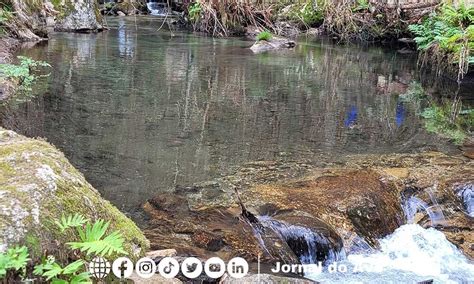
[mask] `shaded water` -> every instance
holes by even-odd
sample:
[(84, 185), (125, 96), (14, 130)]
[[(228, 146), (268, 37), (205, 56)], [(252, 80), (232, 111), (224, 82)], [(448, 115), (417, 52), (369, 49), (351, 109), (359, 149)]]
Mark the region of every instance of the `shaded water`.
[(424, 150), (452, 151), (451, 146), (423, 130), (420, 119), (415, 115), (417, 107), (398, 98), (418, 76), (415, 57), (377, 48), (366, 48), (351, 46), (336, 46), (323, 42), (301, 41), (296, 49), (255, 55), (248, 48), (253, 42), (240, 39), (217, 39), (176, 32), (171, 36), (167, 30), (156, 31), (162, 25), (157, 18), (108, 18), (112, 30), (97, 34), (57, 34), (45, 45), (22, 51), (24, 55), (49, 62), (53, 67), (50, 77), (41, 81), (36, 88), (37, 97), (28, 103), (20, 103), (3, 112), (1, 125), (27, 135), (44, 137), (63, 151), (70, 160), (103, 195), (124, 211), (131, 213), (147, 199), (160, 192), (172, 189), (177, 185), (206, 180), (224, 174), (232, 167), (250, 161), (265, 159), (310, 159), (317, 162), (325, 160), (341, 160), (346, 154), (368, 153), (418, 152)]

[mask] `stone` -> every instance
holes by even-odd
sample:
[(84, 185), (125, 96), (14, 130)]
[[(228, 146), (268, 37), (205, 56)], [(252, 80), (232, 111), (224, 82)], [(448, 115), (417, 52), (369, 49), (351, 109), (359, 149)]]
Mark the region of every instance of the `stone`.
[(69, 0), (64, 0), (63, 3), (57, 5), (55, 8), (61, 15), (57, 17), (57, 21), (55, 27), (55, 31), (76, 32), (95, 32), (103, 29), (102, 20), (97, 2), (92, 0), (79, 0), (75, 1)]
[(154, 284), (158, 283), (163, 284), (179, 284), (184, 283), (178, 279), (174, 278), (172, 279), (168, 279), (163, 277), (159, 274), (156, 274), (151, 277), (146, 279), (142, 277), (138, 276), (135, 272), (126, 280), (129, 280), (125, 283), (147, 284)]
[(152, 258), (152, 259), (168, 257), (173, 257), (177, 255), (177, 251), (174, 249), (166, 249), (162, 250), (158, 250), (152, 251), (146, 253), (146, 256)]
[(117, 11), (117, 16), (122, 17), (127, 15), (125, 13), (121, 11)]
[(261, 274), (259, 275), (255, 274), (251, 274), (239, 279), (234, 279), (228, 276), (219, 283), (226, 284), (254, 284), (252, 283), (259, 284), (278, 284), (282, 283), (291, 284), (313, 284), (317, 282), (302, 278), (287, 277), (270, 274)]
[(271, 50), (287, 49), (295, 47), (296, 45), (295, 41), (294, 41), (287, 39), (278, 37), (274, 37), (268, 41), (264, 40), (260, 40), (254, 43), (250, 48), (254, 53), (258, 53)]
[(63, 260), (67, 255), (64, 243), (71, 241), (70, 234), (61, 233), (54, 221), (62, 217), (78, 213), (91, 220), (103, 219), (110, 222), (110, 230), (118, 230), (123, 234), (125, 241), (125, 248), (131, 258), (136, 258), (144, 254), (149, 247), (149, 243), (139, 228), (129, 219), (108, 201), (104, 200), (101, 196), (69, 162), (60, 151), (41, 139), (29, 139), (14, 132), (0, 128), (0, 253), (12, 245), (23, 244), (27, 246), (33, 259), (38, 259), (46, 252)]

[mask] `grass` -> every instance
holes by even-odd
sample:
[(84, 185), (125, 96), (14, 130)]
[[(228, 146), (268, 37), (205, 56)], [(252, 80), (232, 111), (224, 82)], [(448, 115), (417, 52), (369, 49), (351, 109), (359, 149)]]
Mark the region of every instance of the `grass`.
[(271, 40), (273, 36), (270, 32), (265, 30), (265, 31), (260, 32), (257, 36), (257, 41), (267, 41)]

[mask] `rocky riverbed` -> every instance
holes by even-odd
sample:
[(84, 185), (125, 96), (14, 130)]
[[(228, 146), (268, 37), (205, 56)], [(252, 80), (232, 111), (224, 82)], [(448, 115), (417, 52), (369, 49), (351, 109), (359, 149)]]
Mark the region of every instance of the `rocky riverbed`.
[[(259, 256), (262, 262), (272, 263), (277, 260), (290, 262), (302, 258), (296, 242), (301, 240), (280, 238), (270, 231), (263, 216), (287, 224), (307, 228), (328, 242), (326, 249), (320, 249), (321, 255), (315, 256), (319, 260), (330, 258), (330, 251), (342, 251), (355, 254), (358, 250), (378, 249), (380, 239), (390, 234), (400, 226), (409, 222), (417, 223), (425, 227), (434, 227), (444, 233), (446, 237), (470, 258), (474, 257), (472, 226), (473, 220), (469, 212), (472, 200), (466, 195), (472, 191), (473, 161), (461, 156), (449, 157), (436, 151), (418, 154), (372, 155), (358, 155), (349, 157), (346, 162), (336, 165), (314, 166), (309, 163), (259, 162), (244, 165), (232, 175), (211, 181), (178, 188), (173, 193), (157, 195), (143, 206), (150, 218), (149, 226), (145, 233), (153, 249), (176, 248), (179, 255), (195, 255), (203, 257), (214, 255), (227, 259), (238, 255), (255, 262)], [(407, 209), (414, 197), (420, 200), (427, 206)], [(264, 224), (260, 233), (255, 223)], [(255, 215), (259, 220), (251, 220)]]

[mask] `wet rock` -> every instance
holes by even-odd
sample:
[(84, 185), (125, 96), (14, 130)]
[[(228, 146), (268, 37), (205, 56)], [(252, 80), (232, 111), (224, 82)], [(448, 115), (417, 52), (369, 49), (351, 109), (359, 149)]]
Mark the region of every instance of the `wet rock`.
[[(230, 175), (188, 187), (179, 187), (175, 193), (159, 196), (166, 199), (157, 203), (151, 199), (144, 207), (151, 218), (150, 227), (146, 232), (155, 249), (171, 247), (181, 248), (177, 254), (218, 255), (225, 259), (238, 255), (254, 262), (259, 254), (263, 263), (284, 259), (289, 262), (298, 261), (298, 249), (305, 247), (300, 241), (296, 247), (290, 239), (289, 244), (273, 230), (268, 230), (262, 220), (252, 222), (242, 214), (241, 204), (237, 197), (236, 190), (242, 202), (251, 214), (258, 217), (266, 216), (284, 222), (309, 229), (313, 232), (320, 233), (327, 239), (331, 239), (331, 248), (339, 249), (342, 245), (346, 252), (360, 251), (365, 252), (377, 247), (379, 239), (391, 233), (407, 221), (402, 206), (402, 193), (411, 188), (411, 195), (432, 206), (432, 196), (438, 205), (437, 210), (447, 219), (447, 223), (432, 223), (425, 211), (416, 212), (413, 221), (425, 226), (434, 226), (445, 233), (448, 238), (468, 255), (472, 255), (471, 238), (472, 219), (468, 214), (458, 194), (459, 186), (472, 183), (473, 161), (457, 156), (449, 156), (434, 152), (420, 154), (380, 155), (354, 155), (338, 166), (315, 166), (305, 162), (292, 162), (262, 161), (245, 164)], [(208, 240), (218, 241), (219, 246), (209, 246)]]
[(204, 231), (196, 231), (198, 232), (194, 232), (191, 238), (193, 242), (196, 246), (213, 252), (218, 251), (224, 247), (225, 243), (222, 236), (218, 234), (208, 232)]
[(142, 277), (138, 276), (135, 272), (127, 279), (126, 283), (147, 284), (153, 284), (157, 283), (164, 284), (179, 284), (184, 283), (178, 279), (174, 278), (175, 279), (168, 279), (163, 277), (159, 274), (156, 274), (151, 277), (146, 279)]
[(168, 257), (173, 257), (177, 255), (177, 251), (174, 249), (166, 249), (162, 250), (158, 250), (152, 251), (146, 253), (146, 256), (152, 258), (152, 259)]
[(293, 284), (313, 284), (317, 282), (302, 278), (289, 277), (279, 276), (272, 274), (259, 274), (261, 275), (252, 274), (239, 279), (235, 279), (228, 277), (221, 281), (222, 284), (249, 284), (254, 283), (269, 284), (278, 284), (282, 283)]
[(55, 31), (76, 32), (96, 32), (103, 29), (102, 20), (97, 2), (92, 0), (77, 0), (79, 1), (64, 0), (54, 7), (59, 11), (60, 15), (57, 19), (55, 27)]
[(293, 41), (288, 39), (276, 37), (274, 37), (268, 41), (264, 40), (261, 40), (254, 43), (250, 48), (254, 53), (258, 53), (271, 50), (275, 50), (292, 48), (296, 46), (296, 43)]
[(474, 159), (474, 138), (470, 138), (472, 139), (467, 139), (462, 146), (461, 149), (463, 151), (463, 155), (471, 159)]
[(70, 237), (60, 232), (57, 226), (51, 221), (58, 220), (62, 217), (79, 213), (93, 221), (100, 218), (110, 221), (110, 230), (120, 230), (126, 240), (125, 247), (131, 257), (136, 257), (145, 253), (148, 247), (148, 242), (136, 225), (109, 202), (103, 199), (100, 195), (68, 161), (61, 152), (46, 142), (38, 139), (30, 139), (7, 130), (0, 128), (0, 253), (12, 245), (23, 244), (29, 247), (30, 255), (35, 259), (44, 255), (45, 250), (48, 254), (54, 255), (59, 259), (64, 259), (66, 250), (64, 246), (66, 242), (71, 241)]
[(393, 184), (382, 180), (382, 176), (374, 171), (356, 171), (339, 169), (337, 170), (325, 170), (303, 180), (282, 184), (258, 186), (249, 190), (244, 199), (246, 204), (256, 207), (262, 202), (269, 203), (280, 210), (298, 210), (320, 219), (331, 226), (348, 231), (356, 231), (370, 243), (375, 244), (377, 239), (389, 234), (399, 226), (402, 219), (402, 211), (398, 201), (397, 191)]

